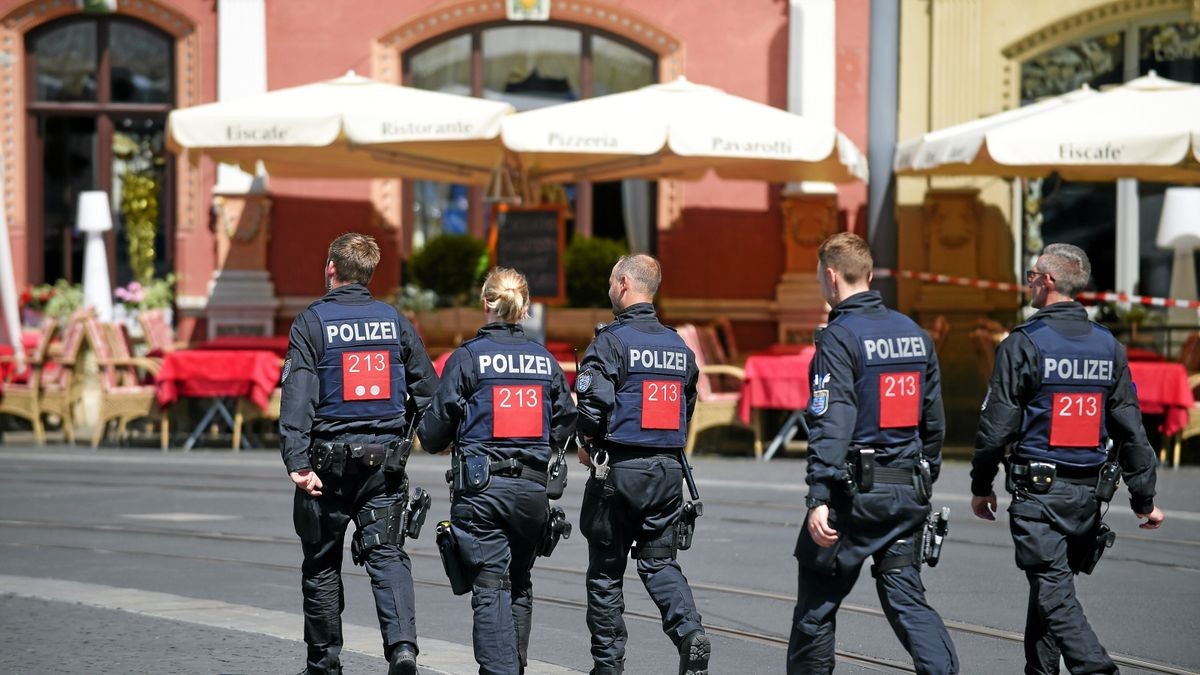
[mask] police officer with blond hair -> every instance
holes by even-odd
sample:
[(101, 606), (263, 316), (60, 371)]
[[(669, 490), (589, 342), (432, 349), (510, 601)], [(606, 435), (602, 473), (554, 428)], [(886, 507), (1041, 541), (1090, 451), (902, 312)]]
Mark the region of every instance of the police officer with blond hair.
[(327, 293), (301, 313), (292, 324), (282, 379), (282, 396), (279, 426), (282, 458), (295, 486), (294, 523), (303, 548), (302, 581), (307, 674), (341, 673), (343, 587), (341, 573), (344, 535), (351, 519), (356, 525), (352, 548), (355, 563), (364, 565), (370, 577), (390, 675), (415, 675), (417, 650), (411, 561), (402, 547), (410, 499), (401, 456), (403, 436), (414, 416), (428, 405), (436, 385), (436, 376), (423, 344), (410, 323), (393, 306), (374, 300), (366, 287), (380, 259), (380, 249), (372, 237), (350, 232), (332, 241), (324, 269)]
[(527, 338), (519, 322), (526, 317), (530, 300), (526, 277), (512, 269), (496, 268), (488, 275), (480, 295), (487, 324), (450, 356), (431, 406), (418, 431), (423, 449), (434, 454), (454, 445), (450, 531), (442, 534), (453, 541), (450, 564), (465, 577), (462, 591), (472, 591), (474, 653), (481, 674), (510, 675), (525, 671), (530, 636), (533, 604), (531, 570), (546, 535), (549, 512), (547, 483), (553, 449), (563, 450), (574, 432), (576, 411), (562, 368), (544, 346)]
[(690, 588), (676, 559), (680, 544), (677, 524), (684, 515), (682, 450), (695, 404), (698, 373), (695, 357), (675, 331), (661, 324), (652, 302), (661, 281), (661, 266), (649, 255), (623, 256), (611, 270), (609, 292), (616, 320), (599, 330), (583, 359), (575, 387), (579, 398), (579, 431), (592, 442), (591, 451), (579, 449), (580, 461), (594, 468), (585, 488), (579, 528), (588, 540), (587, 617), (595, 675), (621, 674), (628, 635), (623, 618), (623, 584), (628, 555), (636, 559), (638, 574), (662, 616), (663, 629), (679, 651), (679, 675), (707, 675), (711, 648)]
[(1084, 308), (1071, 298), (1088, 284), (1092, 267), (1083, 249), (1063, 243), (1047, 245), (1026, 277), (1037, 312), (999, 345), (980, 420), (971, 475), (972, 507), (976, 516), (993, 521), (997, 503), (992, 483), (1010, 445), (1006, 466), (1012, 501), (1008, 510), (1017, 566), (1024, 571), (1030, 586), (1025, 637), (1026, 674), (1057, 674), (1061, 655), (1071, 673), (1117, 673), (1117, 668), (1089, 625), (1075, 592), (1074, 574), (1090, 573), (1115, 536), (1101, 520), (1101, 508), (1112, 498), (1119, 476), (1128, 485), (1131, 508), (1144, 529), (1158, 529), (1165, 515), (1154, 503), (1157, 459), (1146, 437), (1124, 347), (1106, 329), (1089, 321)]
[(807, 415), (809, 430), (807, 518), (798, 538), (795, 554), (799, 562), (798, 594), (787, 655), (788, 675), (833, 672), (835, 651), (835, 616), (840, 603), (851, 590), (867, 557), (873, 560), (871, 571), (884, 613), (900, 641), (912, 657), (918, 674), (958, 673), (957, 654), (940, 616), (927, 603), (919, 571), (924, 558), (920, 538), (930, 511), (929, 499), (940, 468), (945, 426), (937, 358), (930, 338), (909, 318), (885, 307), (878, 292), (869, 290), (873, 263), (868, 243), (856, 234), (838, 233), (827, 239), (818, 250), (818, 276), (822, 294), (832, 309), (810, 367), (811, 391)]

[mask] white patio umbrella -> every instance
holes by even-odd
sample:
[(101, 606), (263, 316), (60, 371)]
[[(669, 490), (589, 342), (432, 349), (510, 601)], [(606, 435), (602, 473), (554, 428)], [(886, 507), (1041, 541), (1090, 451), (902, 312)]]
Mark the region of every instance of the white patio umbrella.
[(168, 118), (168, 138), (174, 149), (185, 149), (207, 155), (220, 162), (237, 164), (252, 174), (258, 161), (262, 161), (271, 175), (290, 177), (419, 178), (483, 184), (504, 152), (498, 141), (501, 120), (515, 110), (510, 104), (383, 83), (349, 73), (342, 77), (225, 102), (212, 103), (173, 111)]
[(806, 181), (841, 182), (867, 178), (867, 161), (851, 141), (833, 126), (682, 79), (620, 93), (519, 113), (503, 120), (501, 137), (506, 148), (518, 157), (525, 171), (535, 180), (549, 181), (675, 178), (696, 180), (711, 170), (723, 178), (777, 182)]
[(899, 144), (893, 167), (898, 175), (986, 175), (1010, 177), (1041, 177), (1057, 171), (1064, 179), (1079, 181), (1111, 181), (1124, 178), (1177, 183), (1200, 183), (1200, 86), (1161, 78), (1151, 74), (1100, 92), (1086, 88), (996, 115), (934, 131)]

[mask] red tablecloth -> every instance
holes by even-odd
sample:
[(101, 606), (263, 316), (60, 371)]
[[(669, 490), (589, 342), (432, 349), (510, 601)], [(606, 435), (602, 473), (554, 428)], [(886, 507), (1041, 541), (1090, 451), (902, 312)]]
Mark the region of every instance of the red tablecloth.
[(1140, 406), (1144, 414), (1164, 415), (1163, 432), (1169, 436), (1177, 433), (1187, 426), (1190, 411), (1195, 402), (1192, 391), (1188, 384), (1188, 373), (1182, 364), (1173, 362), (1130, 361), (1129, 365), (1132, 378), (1135, 383)]
[(181, 350), (166, 354), (156, 380), (157, 398), (160, 405), (166, 407), (182, 396), (193, 397), (246, 397), (263, 410), (268, 408), (270, 396), (279, 383), (281, 372), (281, 358), (273, 351), (257, 350)]
[(9, 379), (15, 369), (16, 364), (13, 358), (15, 353), (13, 348), (9, 345), (5, 344), (0, 344), (0, 393), (2, 393), (4, 385)]
[(209, 350), (262, 350), (274, 352), (279, 358), (285, 358), (289, 342), (288, 336), (250, 336), (229, 335), (218, 337), (195, 345), (192, 349)]
[(809, 366), (815, 352), (815, 347), (806, 346), (796, 354), (772, 355), (753, 355), (747, 358), (738, 411), (743, 421), (749, 423), (752, 409), (757, 408), (789, 410), (798, 410), (807, 406), (809, 399)]

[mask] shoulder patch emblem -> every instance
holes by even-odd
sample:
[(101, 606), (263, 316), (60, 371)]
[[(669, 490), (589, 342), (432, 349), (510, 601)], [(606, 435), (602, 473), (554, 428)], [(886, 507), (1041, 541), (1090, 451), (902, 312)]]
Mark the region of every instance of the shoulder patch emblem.
[(812, 392), (810, 403), (810, 410), (814, 415), (821, 416), (827, 411), (828, 407), (829, 392), (826, 388)]
[(290, 373), (291, 368), (292, 364), (292, 360), (290, 358), (285, 360), (282, 369), (281, 377), (280, 382), (281, 384), (286, 381)]
[(581, 394), (587, 393), (591, 389), (593, 382), (593, 375), (589, 369), (578, 374), (575, 385), (576, 393)]

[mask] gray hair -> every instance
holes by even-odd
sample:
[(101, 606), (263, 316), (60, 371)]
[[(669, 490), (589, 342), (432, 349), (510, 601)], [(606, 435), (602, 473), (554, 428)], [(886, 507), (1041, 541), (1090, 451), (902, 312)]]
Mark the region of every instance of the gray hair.
[(1091, 266), (1086, 253), (1079, 247), (1071, 244), (1061, 243), (1054, 243), (1043, 248), (1041, 262), (1044, 271), (1054, 279), (1057, 288), (1062, 294), (1070, 296), (1074, 295), (1085, 288), (1088, 284), (1091, 276)]
[(629, 278), (637, 288), (635, 289), (652, 297), (656, 294), (661, 282), (661, 266), (658, 260), (652, 256), (644, 254), (632, 254), (621, 257), (614, 266), (613, 273), (615, 279), (624, 276)]

